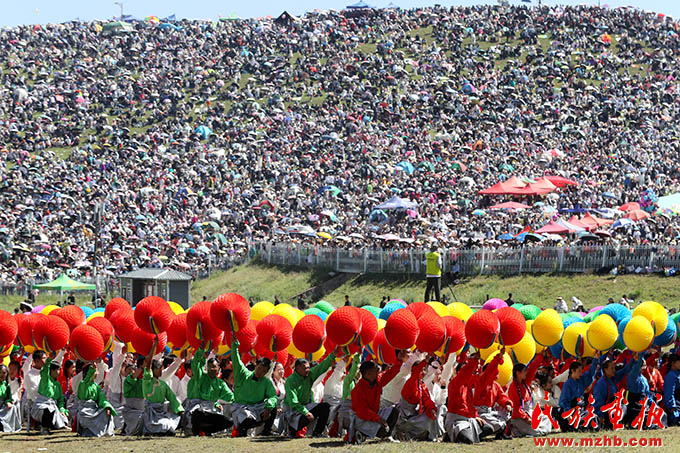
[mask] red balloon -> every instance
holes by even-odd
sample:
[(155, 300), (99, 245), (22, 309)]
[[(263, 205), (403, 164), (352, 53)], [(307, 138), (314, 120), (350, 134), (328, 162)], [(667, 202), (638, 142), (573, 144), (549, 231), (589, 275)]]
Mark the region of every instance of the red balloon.
[(394, 348), (388, 343), (385, 337), (385, 333), (384, 329), (378, 330), (378, 332), (373, 342), (373, 349), (374, 355), (377, 360), (382, 363), (388, 364), (392, 364), (396, 363), (397, 359), (396, 352)]
[(4, 310), (0, 310), (0, 345), (5, 345), (13, 343), (18, 333), (18, 327), (16, 319), (8, 312)]
[(33, 345), (33, 329), (36, 323), (41, 319), (47, 317), (46, 315), (37, 313), (32, 313), (28, 315), (18, 315), (16, 318), (18, 322), (18, 337), (20, 346)]
[[(145, 332), (136, 327), (131, 341), (132, 345), (136, 352), (144, 356), (148, 356), (150, 354), (155, 335), (150, 333)], [(167, 333), (164, 332), (158, 335), (159, 341), (153, 355), (157, 354), (163, 351), (167, 342)]]
[(138, 328), (134, 320), (134, 314), (132, 310), (128, 310), (120, 309), (113, 313), (110, 320), (114, 328), (115, 336), (123, 343), (129, 343)]
[(418, 320), (419, 334), (415, 344), (418, 349), (423, 352), (430, 353), (434, 352), (440, 349), (446, 339), (446, 328), (444, 322), (438, 314), (425, 312)]
[(319, 350), (323, 345), (326, 336), (325, 325), (321, 318), (315, 315), (306, 315), (297, 322), (292, 334), (292, 340), (295, 347), (301, 352), (310, 354)]
[(256, 328), (258, 339), (258, 343), (267, 349), (273, 351), (280, 351), (286, 349), (290, 344), (292, 340), (292, 328), (289, 321), (280, 315), (271, 314), (266, 316), (258, 322)]
[(479, 310), (470, 317), (465, 325), (465, 334), (468, 342), (473, 346), (479, 349), (487, 348), (491, 346), (500, 332), (500, 323), (495, 313), (489, 310)]
[[(82, 325), (75, 328), (71, 334), (70, 343), (71, 350), (81, 361), (92, 361), (101, 356), (104, 351), (105, 344), (101, 334), (98, 330), (90, 325)], [(107, 322), (106, 318), (94, 318), (97, 319), (102, 319)]]
[(202, 342), (205, 342), (204, 351), (210, 351), (217, 348), (220, 344), (225, 344), (224, 339), (224, 333), (220, 331), (220, 334), (216, 337), (209, 340), (202, 340), (196, 337), (188, 337), (187, 335), (187, 340), (191, 348), (197, 349), (200, 348)]
[(428, 314), (437, 314), (435, 310), (425, 302), (415, 302), (405, 307), (415, 315), (416, 319), (420, 319), (423, 315)]
[(66, 346), (69, 340), (70, 331), (66, 321), (58, 317), (47, 316), (39, 319), (33, 327), (32, 341), (34, 346), (39, 349), (49, 353), (58, 351)]
[(387, 342), (396, 349), (408, 349), (413, 346), (420, 332), (417, 319), (413, 313), (407, 309), (398, 309), (389, 316), (384, 329)]
[(193, 337), (195, 339), (209, 341), (218, 338), (222, 332), (220, 329), (215, 326), (210, 317), (211, 306), (211, 302), (207, 301), (202, 301), (192, 306), (187, 313), (187, 338), (190, 342)]
[(213, 322), (216, 326), (224, 331), (231, 331), (232, 325), (235, 332), (246, 326), (250, 319), (250, 307), (248, 301), (237, 293), (226, 293), (217, 297), (211, 306), (211, 317)]
[(113, 342), (114, 330), (113, 326), (109, 320), (104, 317), (96, 317), (87, 322), (86, 326), (87, 325), (95, 329), (101, 335), (104, 346), (103, 352), (108, 350)]
[(462, 320), (459, 319), (452, 316), (444, 316), (442, 319), (446, 327), (446, 334), (447, 338), (444, 347), (444, 353), (456, 352), (465, 346), (466, 341), (465, 332), (465, 325)]
[(49, 316), (56, 316), (64, 320), (68, 326), (71, 332), (77, 327), (86, 323), (86, 317), (82, 309), (77, 306), (73, 305), (68, 305), (62, 308), (54, 310), (50, 312)]
[(497, 310), (495, 313), (499, 320), (500, 324), (500, 328), (499, 343), (505, 345), (515, 345), (522, 340), (526, 331), (526, 321), (520, 311), (511, 307), (504, 307)]
[(253, 348), (257, 342), (257, 327), (258, 321), (251, 319), (247, 325), (236, 333), (236, 336), (240, 344), (240, 350), (249, 350)]
[(288, 352), (285, 350), (275, 352), (267, 350), (263, 350), (260, 354), (258, 349), (256, 351), (259, 357), (264, 357), (269, 358), (272, 362), (276, 362), (281, 363), (285, 365), (288, 360)]
[(167, 332), (168, 338), (168, 342), (172, 344), (175, 348), (179, 349), (183, 347), (187, 342), (187, 322), (186, 324), (187, 317), (187, 313), (181, 313), (176, 316)]
[(127, 309), (131, 310), (131, 306), (125, 299), (118, 297), (112, 299), (106, 304), (104, 317), (110, 320), (112, 316), (117, 310), (122, 309)]
[(355, 307), (347, 306), (342, 306), (331, 313), (326, 320), (326, 328), (327, 336), (335, 343), (340, 346), (348, 344), (357, 338), (361, 329), (361, 316)]
[(377, 320), (373, 314), (367, 310), (363, 309), (357, 309), (361, 317), (361, 321), (362, 325), (360, 335), (359, 337), (360, 341), (360, 346), (363, 347), (372, 342), (376, 335), (378, 330), (378, 324)]
[(157, 334), (167, 331), (175, 317), (167, 301), (159, 297), (153, 296), (142, 299), (135, 307), (134, 314), (135, 322), (140, 329), (148, 333)]

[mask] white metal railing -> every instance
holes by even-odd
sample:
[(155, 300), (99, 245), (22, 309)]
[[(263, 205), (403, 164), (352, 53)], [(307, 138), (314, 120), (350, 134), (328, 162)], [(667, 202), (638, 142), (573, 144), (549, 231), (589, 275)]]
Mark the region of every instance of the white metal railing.
[[(680, 268), (680, 247), (666, 245), (660, 246), (631, 246), (585, 245), (557, 247), (530, 246), (511, 248), (492, 248), (446, 249), (441, 251), (445, 271), (457, 270), (464, 275), (487, 274), (556, 273), (580, 273), (605, 270), (621, 266), (629, 270), (646, 273), (663, 271), (668, 268)], [(267, 243), (258, 245), (255, 252), (251, 251), (251, 256), (256, 255), (269, 264), (309, 267), (324, 267), (341, 272), (364, 273), (401, 273), (422, 275), (425, 271), (426, 249), (372, 248), (363, 247), (347, 248), (333, 248), (310, 244), (286, 243)]]

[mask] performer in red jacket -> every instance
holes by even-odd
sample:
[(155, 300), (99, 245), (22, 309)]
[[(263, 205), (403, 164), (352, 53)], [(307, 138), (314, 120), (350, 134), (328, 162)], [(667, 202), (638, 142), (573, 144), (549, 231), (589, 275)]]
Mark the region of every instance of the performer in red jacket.
[(505, 431), (512, 410), (512, 403), (508, 396), (496, 380), (498, 377), (498, 368), (503, 362), (505, 348), (502, 348), (500, 352), (487, 364), (485, 369), (475, 384), (473, 402), (480, 418), (493, 428), (493, 433), (499, 438), (506, 438)]
[(551, 431), (551, 423), (546, 415), (541, 414), (540, 424), (535, 430), (532, 426), (532, 412), (536, 403), (533, 398), (530, 386), (542, 361), (537, 355), (530, 364), (529, 368), (520, 363), (516, 364), (513, 368), (513, 381), (510, 383), (508, 391), (509, 397), (512, 402), (513, 411), (510, 423), (511, 431), (512, 435), (516, 437), (545, 435)]
[(402, 364), (399, 360), (387, 370), (379, 374), (377, 365), (373, 361), (362, 362), (359, 370), (362, 377), (355, 386), (351, 393), (352, 409), (355, 415), (354, 424), (354, 432), (349, 432), (349, 438), (355, 443), (361, 443), (367, 438), (379, 437), (384, 438), (389, 436), (397, 421), (399, 413), (397, 409), (392, 407), (380, 409), (380, 399), (383, 387), (388, 384), (399, 372)]
[(429, 390), (423, 380), (428, 361), (423, 360), (413, 365), (410, 376), (401, 391), (401, 400), (398, 406), (400, 417), (395, 429), (395, 436), (401, 440), (427, 440), (434, 441), (438, 436), (436, 420), (437, 408), (430, 396)]
[[(475, 353), (459, 370), (457, 374), (449, 383), (447, 407), (448, 411), (445, 422), (445, 429), (449, 441), (471, 444), (480, 442), (480, 435), (489, 435), (494, 429), (479, 416), (473, 403), (473, 393), (475, 374), (479, 365), (479, 353)], [(466, 357), (464, 353), (460, 358), (462, 364)]]

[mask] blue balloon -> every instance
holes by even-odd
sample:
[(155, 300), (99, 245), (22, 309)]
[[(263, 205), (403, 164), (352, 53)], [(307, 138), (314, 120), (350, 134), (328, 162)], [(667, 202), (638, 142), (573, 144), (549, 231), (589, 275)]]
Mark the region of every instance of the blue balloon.
[(81, 310), (84, 312), (86, 319), (94, 313), (94, 311), (92, 308), (84, 306), (80, 306)]
[(606, 305), (600, 312), (600, 316), (602, 314), (607, 314), (612, 317), (617, 324), (623, 319), (632, 316), (631, 311), (624, 306), (616, 303)]
[(383, 320), (387, 321), (391, 315), (391, 314), (400, 309), (402, 309), (406, 307), (402, 304), (398, 302), (392, 302), (388, 304), (381, 310), (379, 317), (379, 319), (383, 319)]
[(675, 324), (672, 319), (671, 320), (669, 316), (668, 324), (667, 328), (659, 335), (654, 339), (654, 345), (661, 346), (666, 346), (674, 342), (676, 338), (677, 332)]
[(618, 330), (619, 334), (621, 337), (622, 339), (623, 333), (627, 324), (632, 318), (632, 315), (621, 320), (618, 324)]
[(566, 329), (569, 325), (580, 322), (582, 323), (585, 322), (582, 318), (578, 317), (568, 317), (562, 319), (564, 329), (565, 328)]
[(100, 307), (93, 310), (94, 313), (101, 312), (105, 312), (105, 308), (104, 307)]

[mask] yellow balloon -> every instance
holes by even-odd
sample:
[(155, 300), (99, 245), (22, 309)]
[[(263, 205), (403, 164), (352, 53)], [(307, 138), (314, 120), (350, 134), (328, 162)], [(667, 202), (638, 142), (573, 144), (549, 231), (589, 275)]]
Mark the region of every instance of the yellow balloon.
[(632, 313), (633, 317), (638, 316), (643, 316), (651, 322), (654, 329), (654, 335), (656, 336), (662, 334), (667, 327), (668, 319), (668, 315), (664, 307), (656, 301), (646, 301), (637, 306)]
[(474, 312), (468, 305), (463, 303), (457, 302), (453, 302), (447, 306), (450, 315), (459, 319), (465, 323), (471, 317)]
[(531, 361), (536, 353), (536, 344), (532, 337), (529, 333), (525, 332), (524, 336), (520, 342), (514, 345), (507, 347), (507, 352), (505, 353), (511, 356), (515, 361), (526, 365)]
[(380, 330), (384, 328), (386, 324), (386, 320), (382, 319), (379, 319), (377, 320), (378, 324), (378, 330)]
[(595, 350), (604, 351), (609, 350), (616, 342), (618, 338), (618, 330), (617, 325), (613, 318), (607, 314), (600, 314), (591, 322), (587, 332), (587, 341)]
[(439, 302), (427, 302), (427, 306), (428, 305), (434, 309), (437, 314), (441, 317), (448, 316), (450, 316), (450, 312), (447, 306)]
[(102, 317), (106, 316), (104, 312), (94, 312), (94, 313), (90, 315), (87, 319), (87, 321), (89, 321), (95, 318)]
[[(512, 378), (513, 363), (511, 358), (506, 352), (504, 355), (503, 363), (499, 365), (498, 370), (498, 376), (496, 380), (500, 385), (504, 387), (511, 382)], [(496, 355), (501, 353), (498, 350), (488, 357), (485, 361), (486, 364), (490, 363)]]
[(531, 332), (533, 337), (538, 344), (549, 347), (554, 345), (560, 341), (564, 329), (561, 317), (559, 315), (554, 309), (548, 309), (541, 312), (534, 321), (532, 325)]
[(262, 301), (253, 305), (251, 309), (251, 319), (259, 321), (266, 316), (272, 313), (275, 307), (273, 304), (267, 301)]
[(499, 343), (495, 342), (492, 345), (487, 348), (480, 349), (479, 351), (481, 359), (486, 361), (487, 359), (497, 351), (500, 350), (501, 346)]
[(167, 301), (168, 304), (175, 315), (181, 314), (184, 310), (180, 305), (175, 302), (171, 301)]
[(230, 345), (226, 344), (220, 344), (217, 349), (217, 355), (223, 355), (229, 352), (230, 350)]
[(33, 353), (36, 349), (34, 346), (30, 345), (24, 345), (23, 348), (26, 353)]
[[(291, 342), (288, 348), (287, 347), (287, 352), (297, 358), (305, 358), (309, 359), (309, 355), (302, 352), (297, 349), (292, 342)], [(312, 360), (318, 361), (326, 353), (325, 349), (322, 344), (320, 349), (312, 354)]]
[(298, 317), (297, 316), (296, 309), (288, 304), (283, 303), (276, 306), (275, 307), (271, 314), (276, 314), (282, 316), (288, 320), (292, 327), (296, 325)]
[(623, 339), (625, 344), (631, 351), (638, 352), (646, 350), (652, 343), (654, 335), (654, 331), (651, 323), (646, 317), (638, 315), (632, 317), (625, 327), (623, 334)]
[(130, 342), (128, 343), (127, 344), (127, 352), (130, 353), (136, 353), (136, 351), (132, 345), (132, 343)]
[(53, 311), (59, 308), (57, 305), (46, 305), (41, 311), (42, 314), (48, 315)]
[(179, 347), (178, 347), (171, 342), (170, 343), (168, 340), (167, 345), (171, 350), (180, 351), (182, 351), (189, 348), (190, 346), (189, 342), (187, 341), (185, 341), (184, 345), (182, 345)]
[(582, 322), (575, 322), (567, 327), (564, 331), (562, 339), (562, 343), (565, 351), (576, 357), (591, 357), (595, 355), (596, 351), (587, 341), (587, 333), (589, 326), (589, 324)]
[(527, 320), (526, 323), (526, 331), (531, 337), (534, 342), (536, 349), (536, 355), (544, 351), (546, 347), (537, 343), (533, 337), (532, 333), (531, 328), (534, 322), (534, 320)]
[(298, 309), (294, 308), (294, 312), (296, 316), (295, 324), (292, 326), (294, 327), (297, 322), (302, 319), (305, 315), (304, 312)]
[(10, 360), (9, 356), (4, 356), (0, 362), (1, 363), (6, 366), (9, 366)]

